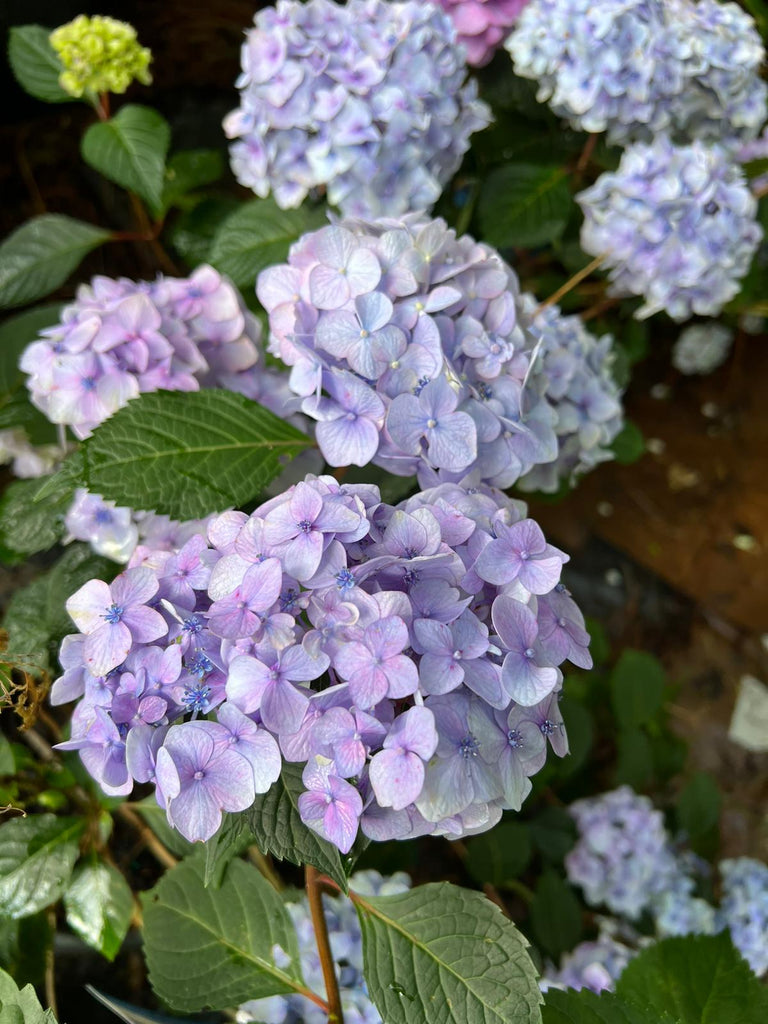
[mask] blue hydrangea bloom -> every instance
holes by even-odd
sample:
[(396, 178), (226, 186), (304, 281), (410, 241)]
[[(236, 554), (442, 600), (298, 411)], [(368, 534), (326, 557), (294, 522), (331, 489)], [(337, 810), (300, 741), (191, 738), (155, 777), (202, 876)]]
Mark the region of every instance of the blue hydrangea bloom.
[(683, 330), (673, 346), (672, 362), (676, 369), (687, 375), (710, 373), (721, 365), (728, 357), (734, 338), (733, 330), (719, 323), (707, 322), (689, 326)]
[(757, 221), (757, 202), (749, 190), (741, 170), (721, 147), (695, 142), (686, 146), (674, 146), (666, 136), (658, 136), (651, 144), (635, 144), (624, 152), (618, 170), (601, 175), (594, 184), (576, 197), (586, 215), (581, 234), (582, 249), (594, 255), (602, 255), (610, 272), (610, 294), (643, 296), (645, 302), (635, 315), (641, 319), (663, 309), (678, 322), (696, 314), (714, 316), (736, 295), (764, 233)]
[[(609, 335), (597, 338), (588, 331), (579, 317), (563, 315), (556, 305), (550, 305), (534, 316), (532, 329), (540, 334), (541, 346), (539, 357), (543, 363), (541, 371), (547, 382), (546, 396), (556, 413), (555, 431), (557, 435), (558, 453), (556, 460), (535, 466), (517, 484), (523, 490), (556, 491), (562, 481), (569, 481), (613, 457), (610, 445), (623, 426), (622, 392), (611, 373), (614, 360), (613, 338)], [(532, 296), (524, 296), (528, 308), (535, 311), (536, 303)]]
[(593, 132), (607, 131), (611, 141), (621, 144), (649, 139), (659, 132), (667, 132), (678, 140), (707, 139), (731, 145), (756, 137), (765, 119), (767, 89), (759, 75), (765, 52), (753, 18), (735, 3), (721, 3), (717, 0), (578, 0), (531, 0), (506, 43), (518, 75), (538, 81), (538, 97), (578, 129)]
[(374, 485), (342, 485), (331, 476), (309, 477), (246, 514), (231, 510), (200, 524), (155, 524), (132, 554), (127, 570), (110, 585), (92, 579), (66, 605), (81, 633), (65, 638), (61, 653), (63, 674), (52, 686), (53, 703), (77, 700), (68, 749), (77, 749), (91, 774), (111, 793), (128, 794), (136, 782), (153, 784), (170, 823), (191, 840), (206, 840), (219, 828), (223, 811), (245, 808), (275, 782), (283, 759), (303, 765), (304, 787), (297, 804), (304, 822), (346, 854), (361, 831), (374, 840), (431, 834), (457, 837), (490, 828), (506, 809), (519, 809), (550, 748), (557, 757), (568, 753), (568, 740), (558, 704), (566, 658), (586, 669), (591, 665), (583, 617), (560, 580), (565, 554), (549, 544), (522, 504), (487, 486), (439, 485), (393, 506), (385, 505)]
[(719, 925), (729, 929), (734, 944), (758, 976), (768, 971), (768, 865), (752, 858), (743, 857), (721, 861), (719, 865), (723, 883), (723, 893), (718, 915)]
[(470, 135), (490, 123), (490, 109), (478, 99), (476, 82), (467, 80), (466, 51), (457, 39), (451, 18), (435, 4), (420, 0), (350, 0), (345, 5), (328, 0), (282, 0), (259, 12), (242, 48), (242, 72), (236, 83), (241, 92), (241, 104), (223, 122), (231, 144), (232, 169), (240, 182), (263, 197), (271, 193), (282, 208), (298, 206), (311, 190), (325, 185), (329, 202), (347, 215), (392, 216), (432, 206), (468, 148)]
[(539, 982), (541, 990), (545, 992), (551, 988), (580, 990), (586, 988), (596, 993), (607, 990), (612, 991), (624, 969), (638, 951), (615, 936), (623, 930), (619, 922), (602, 919), (600, 932), (596, 940), (583, 942), (562, 957), (559, 970), (551, 967), (543, 975)]
[[(336, 967), (345, 1022), (349, 1024), (381, 1024), (382, 1020), (368, 993), (364, 977), (362, 937), (357, 911), (349, 898), (341, 894), (332, 896), (323, 894), (323, 904), (328, 928), (330, 945)], [(251, 1000), (238, 1007), (235, 1019), (238, 1024), (327, 1024), (327, 1015), (322, 1009), (299, 994)], [(301, 971), (308, 989), (325, 996), (326, 990), (307, 899), (303, 895), (297, 900), (288, 902), (287, 907), (298, 936)], [(410, 888), (410, 879), (402, 872), (385, 878), (375, 871), (362, 871), (354, 874), (349, 881), (351, 889), (362, 896), (395, 895), (405, 892)]]
[(533, 358), (537, 338), (521, 300), (517, 277), (495, 251), (467, 236), (459, 237), (441, 220), (412, 215), (400, 220), (346, 220), (303, 236), (290, 250), (288, 263), (265, 270), (258, 279), (257, 294), (270, 315), (269, 351), (291, 367), (290, 387), (302, 400), (302, 411), (317, 421), (316, 436), (325, 459), (332, 466), (377, 464), (398, 475), (417, 475), (422, 486), (467, 479), (507, 488), (536, 465), (556, 459), (555, 413), (547, 397), (546, 367)]

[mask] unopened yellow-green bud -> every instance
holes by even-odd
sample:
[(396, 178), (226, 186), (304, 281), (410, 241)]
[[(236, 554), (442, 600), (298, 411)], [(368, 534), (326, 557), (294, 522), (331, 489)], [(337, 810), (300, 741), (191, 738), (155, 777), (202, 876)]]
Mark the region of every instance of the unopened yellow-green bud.
[(60, 58), (63, 68), (59, 81), (61, 88), (74, 97), (79, 97), (86, 93), (124, 93), (135, 78), (144, 85), (152, 82), (148, 68), (151, 58), (150, 50), (139, 45), (135, 29), (131, 25), (103, 16), (80, 16), (54, 30), (50, 37), (51, 45)]

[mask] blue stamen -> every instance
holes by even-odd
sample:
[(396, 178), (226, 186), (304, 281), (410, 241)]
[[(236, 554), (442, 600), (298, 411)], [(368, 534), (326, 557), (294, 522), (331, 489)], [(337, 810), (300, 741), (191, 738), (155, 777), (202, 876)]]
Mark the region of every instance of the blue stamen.
[(124, 611), (123, 607), (113, 603), (108, 609), (106, 614), (102, 616), (108, 624), (116, 624), (120, 622)]

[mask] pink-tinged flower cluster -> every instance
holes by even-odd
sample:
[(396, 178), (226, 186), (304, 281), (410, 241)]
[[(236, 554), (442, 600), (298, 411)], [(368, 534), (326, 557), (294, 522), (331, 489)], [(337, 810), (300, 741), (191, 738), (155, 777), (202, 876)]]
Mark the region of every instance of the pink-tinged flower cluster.
[(69, 426), (77, 437), (85, 438), (97, 426), (138, 394), (162, 389), (192, 391), (211, 386), (225, 387), (255, 397), (269, 396), (273, 390), (269, 371), (254, 372), (259, 356), (260, 327), (255, 317), (249, 313), (236, 289), (210, 266), (202, 265), (188, 279), (158, 277), (153, 283), (98, 277), (78, 289), (75, 302), (64, 309), (60, 325), (42, 331), (40, 338), (26, 348), (20, 362), (33, 403), (53, 422)]
[(464, 44), (467, 52), (467, 62), (474, 66), (484, 66), (491, 60), (496, 50), (506, 37), (510, 29), (529, 0), (439, 0), (440, 4), (452, 19), (460, 42)]
[(242, 72), (236, 83), (241, 92), (241, 105), (224, 119), (225, 133), (232, 139), (231, 162), (236, 179), (263, 197), (271, 193), (282, 208), (297, 207), (311, 190), (326, 185), (329, 202), (347, 215), (392, 216), (432, 206), (468, 148), (470, 135), (490, 123), (490, 109), (477, 98), (477, 83), (468, 80), (464, 49), (457, 41), (452, 22), (436, 4), (422, 0), (349, 0), (345, 5), (326, 0), (282, 0), (259, 12), (242, 48)]
[(291, 367), (290, 386), (303, 400), (301, 410), (317, 421), (316, 439), (326, 461), (333, 466), (377, 464), (398, 475), (418, 475), (421, 486), (471, 477), (506, 489), (534, 466), (556, 459), (555, 413), (544, 396), (548, 383), (533, 355), (537, 339), (522, 305), (517, 278), (495, 251), (467, 236), (459, 237), (441, 219), (426, 221), (415, 214), (402, 220), (344, 221), (304, 236), (291, 248), (288, 264), (267, 269), (258, 278), (257, 293), (269, 316), (269, 351)]
[(79, 699), (67, 748), (79, 750), (88, 769), (109, 793), (128, 794), (135, 783), (152, 781), (170, 822), (191, 840), (205, 840), (217, 832), (223, 812), (244, 810), (277, 779), (283, 759), (305, 764), (299, 810), (305, 823), (346, 853), (360, 831), (374, 839), (403, 838), (429, 833), (455, 837), (492, 827), (505, 808), (519, 809), (551, 747), (559, 757), (568, 752), (565, 728), (558, 706), (564, 659), (587, 669), (591, 664), (583, 618), (559, 578), (567, 556), (549, 544), (523, 505), (490, 488), (443, 484), (389, 507), (373, 485), (340, 485), (333, 477), (309, 477), (251, 513), (226, 512), (174, 550), (138, 549), (127, 570), (110, 585), (97, 580), (85, 584), (66, 605), (80, 632), (65, 639), (60, 656), (65, 673), (53, 686), (54, 703)]

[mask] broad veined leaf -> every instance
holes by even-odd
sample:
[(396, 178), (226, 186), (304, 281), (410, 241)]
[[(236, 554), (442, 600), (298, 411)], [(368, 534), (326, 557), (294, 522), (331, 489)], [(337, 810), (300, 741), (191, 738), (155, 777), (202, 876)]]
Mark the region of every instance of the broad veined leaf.
[(581, 910), (580, 905), (573, 891), (560, 874), (551, 869), (547, 869), (540, 878), (531, 907), (531, 921), (535, 938), (544, 951), (556, 960), (564, 952), (573, 948), (579, 941), (581, 934)]
[(59, 84), (59, 77), (63, 69), (60, 61), (50, 42), (50, 30), (38, 25), (11, 26), (8, 43), (8, 57), (14, 76), (27, 93), (43, 101), (52, 103), (71, 102), (75, 99), (64, 91)]
[(588, 989), (561, 991), (550, 988), (545, 995), (545, 1004), (543, 1010), (543, 1024), (676, 1024), (675, 1018), (647, 1007), (639, 1007), (623, 1000), (611, 992), (602, 992), (599, 996)]
[(85, 828), (84, 820), (44, 814), (13, 819), (0, 826), (0, 914), (13, 918), (25, 917), (57, 901), (66, 889), (79, 851), (78, 842)]
[(81, 485), (121, 505), (149, 508), (185, 520), (244, 503), (258, 496), (266, 485), (282, 470), (284, 464), (312, 443), (309, 438), (259, 404), (239, 394), (223, 390), (210, 389), (197, 392), (159, 392), (140, 395), (95, 430), (55, 477), (39, 491), (36, 500), (42, 500), (56, 491), (61, 483)]
[(93, 858), (76, 868), (64, 897), (67, 921), (72, 930), (89, 945), (111, 960), (117, 955), (129, 927), (133, 911), (133, 899), (130, 887), (121, 873), (111, 865)]
[(6, 238), (0, 246), (0, 308), (9, 308), (24, 305), (51, 293), (63, 283), (86, 255), (111, 237), (109, 231), (60, 214), (43, 214), (28, 221)]
[(541, 995), (536, 981), (537, 973), (528, 952), (525, 938), (497, 907), (480, 894), (444, 882), (425, 885), (396, 896), (362, 897), (351, 894), (358, 911), (363, 937), (364, 971), (368, 990), (386, 1024), (433, 1024), (459, 1020), (463, 1024), (534, 1024), (541, 1021)]
[(51, 548), (63, 535), (63, 519), (72, 497), (66, 491), (48, 501), (35, 504), (33, 500), (41, 485), (41, 477), (15, 481), (8, 485), (0, 499), (0, 544), (20, 555), (29, 555)]
[(632, 729), (649, 721), (659, 710), (662, 704), (665, 681), (664, 669), (656, 658), (645, 652), (628, 649), (622, 653), (611, 675), (611, 692), (613, 709), (620, 727), (624, 729)]
[(478, 204), (478, 217), (484, 240), (497, 247), (536, 246), (556, 241), (563, 233), (573, 207), (566, 168), (558, 165), (512, 163), (499, 167), (490, 174), (483, 185)]
[(12, 977), (0, 968), (0, 1021), (4, 1024), (57, 1024), (52, 1011), (43, 1009), (31, 984), (19, 989)]
[(237, 286), (253, 288), (260, 270), (286, 260), (290, 245), (303, 233), (322, 227), (326, 220), (325, 211), (302, 206), (293, 210), (281, 210), (272, 198), (249, 201), (231, 214), (220, 227), (214, 239), (210, 254), (210, 261), (219, 271), (228, 275)]
[(103, 176), (138, 195), (154, 208), (160, 208), (165, 174), (165, 160), (170, 140), (170, 126), (157, 111), (143, 106), (127, 104), (110, 120), (92, 125), (83, 138), (81, 148), (83, 159)]
[(281, 897), (252, 865), (238, 859), (230, 864), (219, 889), (204, 888), (202, 857), (192, 857), (168, 872), (154, 889), (143, 895), (145, 951), (151, 984), (160, 998), (174, 1009), (185, 1012), (224, 1008), (248, 1000), (272, 995), (307, 992), (302, 979), (296, 934)]
[(184, 197), (194, 190), (215, 182), (223, 175), (224, 163), (220, 150), (202, 149), (179, 151), (171, 156), (165, 169), (164, 182), (162, 192), (161, 211), (166, 211), (170, 206), (178, 204)]

